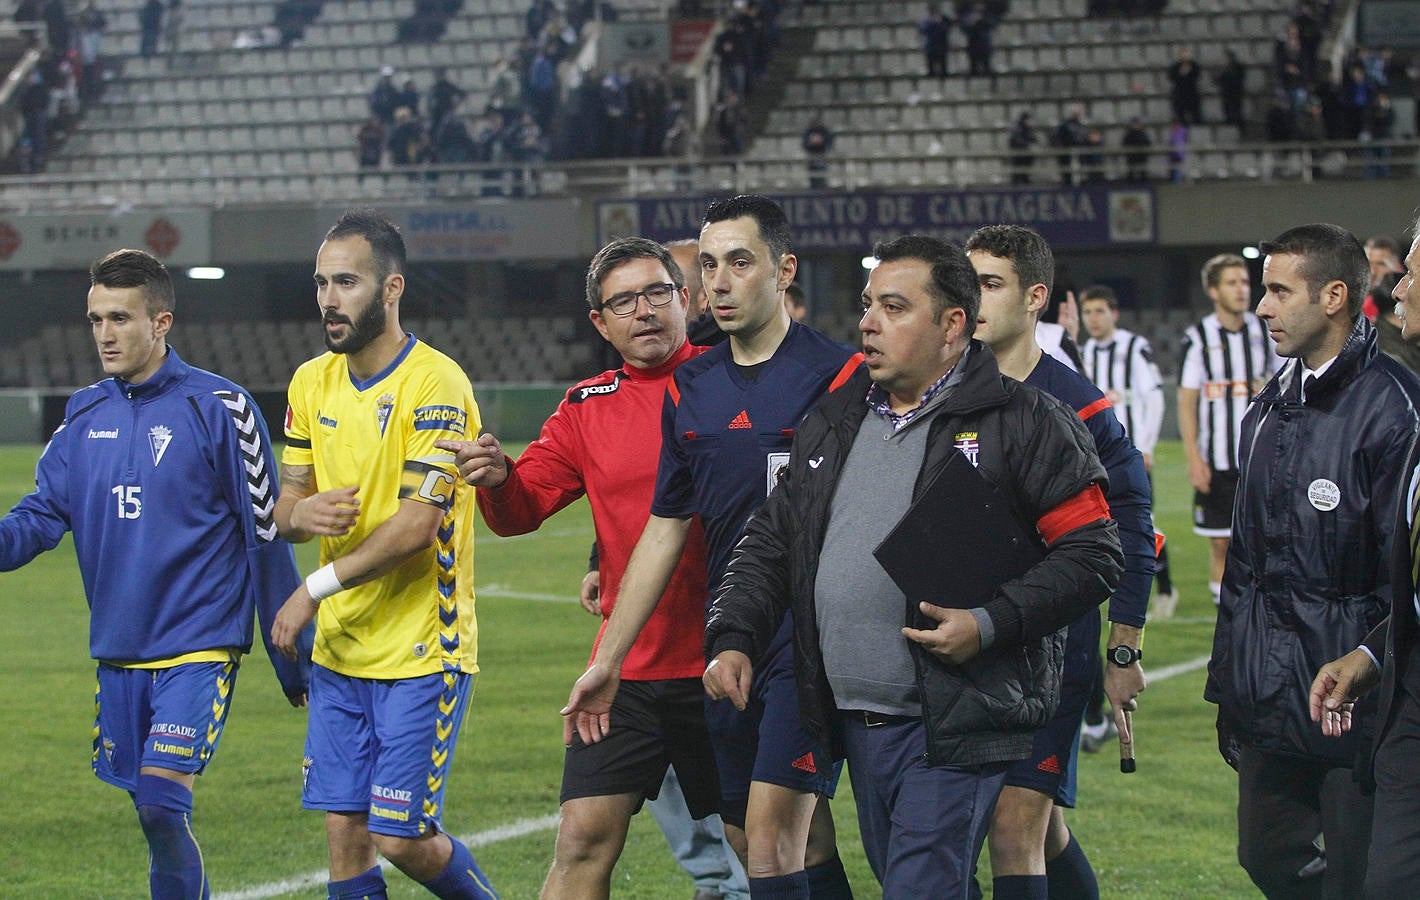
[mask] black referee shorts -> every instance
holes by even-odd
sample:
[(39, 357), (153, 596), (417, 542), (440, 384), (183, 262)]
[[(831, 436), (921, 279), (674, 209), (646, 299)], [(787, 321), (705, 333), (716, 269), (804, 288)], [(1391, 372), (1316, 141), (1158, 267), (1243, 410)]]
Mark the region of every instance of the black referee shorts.
[(704, 689), (700, 678), (622, 682), (612, 703), (610, 731), (601, 741), (586, 745), (574, 731), (572, 743), (565, 753), (560, 802), (580, 798), (634, 793), (645, 799), (656, 799), (668, 766), (674, 766), (692, 817), (698, 819), (719, 812), (720, 786), (704, 714)]

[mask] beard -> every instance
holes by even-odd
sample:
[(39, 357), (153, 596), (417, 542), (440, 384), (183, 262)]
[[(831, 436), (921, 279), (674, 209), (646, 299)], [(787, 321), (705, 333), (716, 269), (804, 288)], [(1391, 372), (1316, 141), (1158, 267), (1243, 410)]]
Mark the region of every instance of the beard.
[(325, 344), (330, 351), (340, 354), (351, 354), (360, 352), (384, 332), (387, 316), (385, 308), (376, 290), (369, 303), (355, 320), (336, 314), (327, 314), (323, 320), (345, 323), (349, 328), (347, 336), (341, 340), (333, 340), (328, 331), (325, 335)]

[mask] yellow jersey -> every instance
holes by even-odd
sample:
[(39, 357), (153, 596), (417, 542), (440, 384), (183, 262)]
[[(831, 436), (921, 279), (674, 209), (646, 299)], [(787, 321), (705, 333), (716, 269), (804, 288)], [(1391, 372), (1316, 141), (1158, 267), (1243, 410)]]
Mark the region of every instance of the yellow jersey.
[(409, 335), (403, 351), (385, 370), (363, 382), (354, 379), (343, 355), (328, 352), (299, 366), (289, 385), (283, 464), (313, 467), (317, 491), (358, 485), (359, 517), (347, 535), (319, 539), (322, 566), (351, 550), (394, 514), (405, 499), (440, 506), (445, 512), (433, 545), (377, 579), (336, 593), (322, 602), (317, 615), (313, 662), (350, 677), (396, 679), (450, 671), (477, 672), (477, 632), (473, 583), (475, 491), (460, 478), (453, 456), (432, 446), (435, 440), (475, 438), (482, 426), (470, 382), (456, 362)]

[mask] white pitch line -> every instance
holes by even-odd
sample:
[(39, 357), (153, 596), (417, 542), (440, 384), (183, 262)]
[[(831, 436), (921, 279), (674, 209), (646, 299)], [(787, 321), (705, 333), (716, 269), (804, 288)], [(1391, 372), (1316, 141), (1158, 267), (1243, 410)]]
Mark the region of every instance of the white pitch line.
[[(213, 900), (265, 900), (300, 890), (325, 885), (328, 880), (328, 870), (319, 870), (280, 881), (231, 892), (213, 894)], [(558, 821), (558, 814), (522, 820), (458, 838), (472, 849), (555, 828)], [(1202, 668), (1208, 663), (1210, 656), (1206, 655), (1147, 672), (1149, 683), (1157, 683)], [(491, 596), (504, 596), (528, 599), (565, 600), (551, 595), (529, 595), (495, 592), (485, 589), (481, 592)], [(381, 859), (381, 868), (388, 870), (391, 864)]]
[(1210, 654), (1154, 670), (1145, 669), (1149, 683), (1154, 683), (1165, 680), (1205, 667), (1210, 659)]
[[(214, 894), (212, 900), (264, 900), (304, 889), (326, 885), (329, 877), (327, 869), (307, 873), (283, 880), (234, 891)], [(472, 849), (556, 828), (558, 820), (558, 814), (521, 820), (499, 827), (460, 837), (461, 841)], [(387, 870), (392, 866), (388, 861), (380, 860), (381, 869)]]
[(549, 602), (576, 603), (580, 602), (578, 597), (567, 594), (557, 594), (522, 592), (509, 590), (500, 585), (490, 585), (475, 588), (475, 596), (503, 599), (511, 599)]

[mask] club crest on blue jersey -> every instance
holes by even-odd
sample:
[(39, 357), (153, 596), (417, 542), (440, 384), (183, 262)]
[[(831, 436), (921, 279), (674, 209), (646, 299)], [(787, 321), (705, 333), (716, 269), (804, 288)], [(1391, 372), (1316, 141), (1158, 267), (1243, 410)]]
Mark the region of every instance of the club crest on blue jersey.
[(162, 425), (156, 425), (149, 429), (148, 440), (155, 468), (160, 462), (172, 439), (171, 429)]
[(954, 440), (954, 447), (961, 452), (974, 467), (979, 465), (979, 454), (980, 446), (977, 432), (965, 432), (956, 434)]
[(381, 436), (385, 434), (389, 419), (391, 415), (395, 399), (392, 394), (386, 393), (379, 397), (376, 403), (376, 408), (375, 412)]

